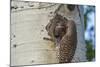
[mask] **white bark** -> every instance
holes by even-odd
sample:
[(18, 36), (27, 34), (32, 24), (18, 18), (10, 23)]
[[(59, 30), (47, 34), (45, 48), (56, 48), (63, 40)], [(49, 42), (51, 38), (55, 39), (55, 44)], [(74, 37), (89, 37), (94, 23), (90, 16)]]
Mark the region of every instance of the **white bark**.
[[(53, 18), (54, 14), (57, 13), (58, 13), (67, 18), (75, 21), (76, 22), (77, 30), (77, 34), (78, 40), (76, 52), (74, 57), (72, 61), (73, 62), (87, 61), (86, 60), (86, 50), (85, 46), (86, 46), (84, 39), (84, 28), (83, 24), (84, 20), (82, 12), (83, 11), (81, 6), (76, 7), (74, 11), (70, 12), (67, 8), (67, 5), (56, 4), (46, 3), (29, 2), (29, 3), (14, 1), (11, 4), (11, 6), (18, 6), (18, 8), (16, 9), (12, 9), (11, 12), (11, 44), (11, 66), (20, 65), (24, 65), (41, 64), (58, 63), (58, 58), (57, 60), (56, 52), (55, 48), (54, 43), (49, 41), (43, 40), (43, 37), (50, 37), (47, 35), (47, 31), (45, 30), (45, 26), (48, 24), (50, 19)], [(35, 6), (30, 7), (28, 6), (33, 5)], [(17, 45), (16, 48), (12, 46)], [(25, 8), (20, 8), (23, 6)], [(52, 15), (51, 13), (52, 11)], [(15, 34), (15, 38), (14, 36)]]

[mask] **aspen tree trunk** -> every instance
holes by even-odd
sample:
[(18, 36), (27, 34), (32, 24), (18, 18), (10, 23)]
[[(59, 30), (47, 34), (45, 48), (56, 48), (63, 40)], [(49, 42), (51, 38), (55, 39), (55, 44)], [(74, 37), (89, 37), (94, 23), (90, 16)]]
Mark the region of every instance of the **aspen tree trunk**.
[(74, 11), (69, 11), (67, 7), (67, 5), (51, 3), (44, 3), (34, 2), (16, 1), (12, 1), (11, 4), (11, 66), (24, 65), (44, 64), (60, 63), (58, 61), (57, 54), (57, 50), (56, 52), (54, 44), (53, 42), (44, 40), (43, 37), (49, 37), (45, 28), (48, 23), (49, 23), (50, 19), (52, 19), (54, 17), (55, 13), (57, 13), (67, 18), (75, 21), (77, 29), (77, 39), (78, 37), (77, 44), (77, 48), (73, 59), (72, 62), (76, 62), (87, 61), (86, 58), (86, 45), (84, 39), (84, 24), (83, 11), (83, 7), (81, 6), (75, 6), (75, 7)]

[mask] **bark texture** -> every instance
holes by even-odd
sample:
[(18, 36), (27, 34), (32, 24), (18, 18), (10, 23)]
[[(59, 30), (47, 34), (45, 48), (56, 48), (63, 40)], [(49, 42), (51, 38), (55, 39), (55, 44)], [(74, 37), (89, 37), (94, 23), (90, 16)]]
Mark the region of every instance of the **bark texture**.
[(86, 61), (86, 50), (85, 46), (86, 46), (84, 39), (84, 28), (83, 24), (84, 20), (83, 15), (83, 8), (80, 6), (74, 6), (76, 7), (71, 6), (70, 10), (68, 6), (68, 5), (61, 4), (49, 3), (32, 2), (20, 1), (12, 1), (11, 4), (11, 66), (22, 65), (42, 64), (46, 64), (59, 63), (59, 61), (57, 55), (58, 54), (56, 49), (55, 49), (56, 47), (54, 42), (47, 40), (44, 39), (44, 37), (46, 37), (50, 38), (50, 35), (49, 37), (48, 33), (45, 28), (51, 19), (54, 18), (55, 14), (58, 14), (68, 19), (69, 20), (73, 20), (75, 22), (77, 35), (77, 46), (74, 57), (73, 58), (71, 62), (77, 62)]

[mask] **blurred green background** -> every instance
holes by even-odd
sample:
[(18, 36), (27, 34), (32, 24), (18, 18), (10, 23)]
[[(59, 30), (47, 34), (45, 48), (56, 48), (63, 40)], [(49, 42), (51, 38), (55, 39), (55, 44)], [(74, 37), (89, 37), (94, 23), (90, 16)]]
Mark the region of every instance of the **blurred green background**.
[(85, 32), (84, 36), (85, 34), (86, 48), (87, 48), (86, 55), (88, 61), (95, 61), (95, 22), (96, 24), (95, 20), (95, 16), (96, 18), (95, 13), (95, 6), (91, 6), (87, 5), (88, 6), (84, 6), (84, 24)]

